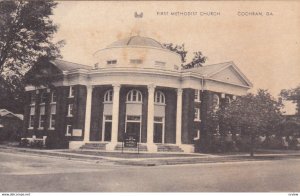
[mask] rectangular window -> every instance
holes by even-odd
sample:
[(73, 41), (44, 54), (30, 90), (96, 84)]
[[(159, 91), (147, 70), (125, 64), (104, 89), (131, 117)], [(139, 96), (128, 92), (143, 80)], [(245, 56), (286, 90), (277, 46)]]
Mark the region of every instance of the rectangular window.
[(112, 65), (117, 64), (117, 60), (108, 60), (107, 63), (107, 65)]
[(56, 98), (56, 93), (54, 90), (51, 94), (51, 103), (56, 103), (57, 97)]
[(33, 128), (34, 126), (34, 115), (30, 115), (29, 120), (29, 128)]
[(30, 98), (31, 100), (30, 99), (30, 104), (33, 105), (35, 104), (35, 95), (36, 94), (32, 93)]
[(73, 116), (73, 104), (69, 104), (68, 107), (68, 116), (71, 117)]
[(133, 64), (141, 64), (144, 62), (140, 59), (130, 59), (130, 63)]
[(47, 97), (47, 93), (45, 92), (41, 93), (41, 95), (40, 104), (44, 104), (46, 101)]
[(44, 128), (45, 118), (45, 105), (41, 106), (40, 105), (40, 109), (39, 122), (39, 128), (43, 129)]
[(71, 136), (72, 134), (72, 125), (67, 125), (66, 132), (65, 136), (66, 135), (67, 136)]
[(128, 115), (127, 117), (127, 121), (140, 121), (141, 117), (139, 116)]
[(30, 109), (29, 124), (29, 128), (33, 128), (34, 126), (34, 122), (35, 110), (35, 106), (31, 106)]
[(105, 117), (105, 121), (112, 121), (112, 116), (110, 115), (106, 115)]
[(55, 123), (56, 109), (56, 104), (51, 104), (50, 107), (51, 107), (50, 111), (51, 109), (50, 114), (50, 120), (49, 127), (50, 129), (54, 129), (55, 127)]
[(155, 65), (160, 66), (165, 66), (166, 63), (161, 61), (155, 61)]
[(70, 86), (69, 91), (69, 98), (74, 97), (75, 91), (74, 87), (72, 86)]
[(195, 116), (194, 120), (196, 121), (200, 121), (200, 108), (195, 108)]
[(195, 90), (195, 99), (194, 97), (195, 102), (200, 102), (201, 101), (200, 98), (200, 90), (196, 89)]
[(154, 117), (154, 122), (163, 122), (163, 117)]

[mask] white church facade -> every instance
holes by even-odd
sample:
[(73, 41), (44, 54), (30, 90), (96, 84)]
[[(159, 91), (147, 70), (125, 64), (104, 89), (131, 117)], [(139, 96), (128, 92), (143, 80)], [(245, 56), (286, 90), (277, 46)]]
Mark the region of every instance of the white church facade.
[(53, 147), (63, 146), (74, 149), (80, 148), (95, 149), (110, 151), (119, 151), (122, 147), (125, 134), (135, 135), (141, 151), (154, 152), (176, 151), (181, 152), (195, 152), (195, 142), (201, 142), (210, 130), (207, 129), (207, 115), (211, 107), (218, 107), (225, 102), (247, 93), (252, 84), (233, 62), (228, 62), (189, 69), (181, 69), (181, 56), (163, 47), (161, 43), (151, 38), (135, 36), (114, 42), (105, 48), (95, 52), (94, 56), (96, 61), (92, 66), (84, 65), (58, 60), (51, 62), (44, 68), (59, 78), (54, 84), (55, 88), (37, 88), (30, 86), (26, 87), (27, 94), (24, 121), (24, 137), (31, 138), (49, 139)]

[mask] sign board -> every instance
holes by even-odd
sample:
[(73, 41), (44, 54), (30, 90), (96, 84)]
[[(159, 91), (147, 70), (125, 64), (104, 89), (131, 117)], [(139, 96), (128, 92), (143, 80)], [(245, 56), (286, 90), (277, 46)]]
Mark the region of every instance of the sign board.
[(131, 148), (137, 148), (138, 146), (137, 144), (138, 140), (137, 135), (130, 134), (126, 134), (125, 132), (124, 143), (124, 147)]
[(76, 136), (81, 137), (82, 135), (82, 129), (73, 129), (73, 133), (72, 136)]

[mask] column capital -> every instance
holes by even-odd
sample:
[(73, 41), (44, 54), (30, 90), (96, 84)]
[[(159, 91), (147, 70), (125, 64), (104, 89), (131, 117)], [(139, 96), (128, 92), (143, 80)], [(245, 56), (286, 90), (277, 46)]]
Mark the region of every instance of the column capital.
[(86, 85), (87, 89), (91, 90), (95, 87), (93, 85)]
[(112, 87), (115, 89), (120, 89), (121, 85), (121, 84), (116, 83), (111, 85), (113, 86)]
[(155, 90), (156, 86), (152, 83), (153, 84), (149, 84), (148, 87), (147, 85), (148, 91)]
[(177, 95), (182, 95), (183, 89), (182, 88), (178, 88), (176, 89)]

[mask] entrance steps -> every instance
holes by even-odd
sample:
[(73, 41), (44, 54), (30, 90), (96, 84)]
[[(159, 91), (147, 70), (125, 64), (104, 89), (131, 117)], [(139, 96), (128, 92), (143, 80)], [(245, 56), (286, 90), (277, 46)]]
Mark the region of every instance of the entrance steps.
[[(146, 152), (148, 151), (146, 144), (139, 144), (139, 151)], [(130, 151), (137, 152), (138, 150), (138, 148), (127, 148), (127, 147), (125, 148), (124, 146), (123, 151)], [(122, 151), (122, 144), (120, 143), (118, 143), (115, 148), (115, 151)]]
[(100, 142), (96, 142), (98, 143), (86, 143), (81, 147), (80, 148), (80, 149), (84, 149), (97, 150), (106, 150), (106, 145), (109, 143)]
[(182, 150), (179, 146), (170, 144), (156, 144), (157, 146), (157, 152), (184, 152), (184, 150)]
[[(158, 152), (162, 153), (167, 152), (171, 152), (178, 153), (185, 152), (184, 148), (181, 148), (184, 146), (180, 146), (173, 144), (154, 144), (154, 150), (153, 152)], [(81, 149), (90, 150), (94, 150), (109, 151), (108, 144), (111, 144), (107, 142), (86, 142), (88, 143), (84, 143), (80, 148)], [(146, 143), (139, 144), (139, 151), (144, 152), (152, 152), (151, 148), (149, 150)], [(114, 146), (116, 147), (112, 147), (113, 151), (122, 151), (122, 143), (118, 143)], [(123, 151), (132, 152), (137, 152), (138, 150), (137, 148), (129, 148), (125, 147), (124, 146)]]

